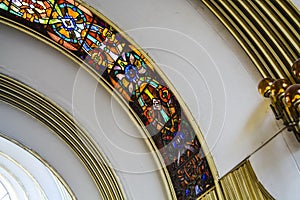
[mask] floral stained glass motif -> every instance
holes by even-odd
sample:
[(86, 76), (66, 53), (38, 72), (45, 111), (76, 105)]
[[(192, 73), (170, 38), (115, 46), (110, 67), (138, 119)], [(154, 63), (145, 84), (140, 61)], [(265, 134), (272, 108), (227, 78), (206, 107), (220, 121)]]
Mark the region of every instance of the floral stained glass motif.
[(151, 74), (150, 76), (151, 71), (147, 63), (146, 59), (142, 55), (132, 51), (128, 52), (123, 52), (117, 59), (114, 63), (113, 67), (110, 71), (110, 80), (114, 86), (122, 95), (127, 101), (132, 101), (138, 97), (139, 92), (143, 85), (147, 84), (151, 79)]
[(78, 51), (83, 43), (88, 31), (92, 24), (93, 19), (92, 17), (92, 13), (84, 7), (77, 3), (73, 1), (69, 0), (65, 1), (59, 0), (58, 1), (55, 7), (54, 12), (52, 12), (51, 18), (47, 27), (48, 32), (51, 38), (58, 43), (69, 49), (74, 51)]
[(183, 111), (178, 100), (170, 88), (155, 69), (153, 62), (150, 62), (145, 53), (137, 48), (113, 25), (99, 15), (95, 15), (90, 9), (78, 2), (73, 0), (0, 0), (0, 17), (3, 19), (9, 19), (25, 26), (34, 33), (38, 35), (42, 35), (54, 44), (59, 46), (64, 50), (75, 56), (90, 67), (97, 75), (102, 77), (111, 88), (118, 92), (135, 114), (135, 115), (147, 130), (153, 141), (160, 153), (171, 179), (173, 187), (178, 199), (194, 199), (200, 196), (209, 189), (214, 186), (214, 179), (207, 160), (196, 133), (188, 119), (186, 117), (187, 113)]

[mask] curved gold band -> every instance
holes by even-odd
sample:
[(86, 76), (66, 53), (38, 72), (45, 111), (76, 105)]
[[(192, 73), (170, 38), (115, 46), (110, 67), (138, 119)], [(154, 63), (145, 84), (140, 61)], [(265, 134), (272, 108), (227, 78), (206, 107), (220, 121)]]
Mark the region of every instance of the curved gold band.
[(125, 199), (125, 194), (122, 189), (116, 174), (107, 160), (96, 146), (95, 142), (89, 136), (68, 113), (64, 111), (57, 105), (47, 98), (25, 85), (5, 75), (0, 74), (0, 100), (1, 100), (24, 111), (44, 124), (62, 139), (74, 152), (78, 156), (85, 166), (95, 182), (104, 200), (105, 199)]
[(263, 77), (282, 78), (289, 79), (292, 83), (296, 83), (290, 72), (290, 67), (295, 60), (300, 57), (300, 38), (299, 34), (300, 26), (300, 15), (299, 11), (293, 3), (289, 0), (285, 1), (226, 1), (202, 0), (205, 4), (219, 19), (239, 43), (251, 59), (262, 75)]

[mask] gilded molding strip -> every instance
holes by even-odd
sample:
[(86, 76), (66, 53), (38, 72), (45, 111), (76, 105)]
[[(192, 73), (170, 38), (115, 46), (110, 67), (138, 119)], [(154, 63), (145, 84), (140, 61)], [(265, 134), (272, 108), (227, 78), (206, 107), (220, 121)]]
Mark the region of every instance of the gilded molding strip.
[(0, 100), (1, 100), (18, 108), (40, 121), (44, 124), (62, 139), (75, 153), (83, 163), (94, 180), (104, 200), (105, 199), (126, 199), (125, 194), (113, 169), (107, 160), (102, 154), (95, 143), (83, 129), (79, 127), (77, 122), (68, 114), (48, 99), (42, 95), (25, 85), (5, 75), (0, 74)]
[(80, 1), (68, 0), (0, 0), (0, 21), (38, 38), (56, 48), (78, 63), (95, 77), (109, 92), (115, 92), (124, 105), (129, 109), (147, 136), (151, 145), (154, 149), (163, 167), (168, 185), (173, 198), (183, 199), (190, 198), (198, 198), (212, 188), (216, 187), (221, 196), (220, 189), (218, 185), (218, 174), (212, 158), (202, 134), (183, 101), (158, 67), (145, 52), (115, 25), (97, 11)]
[(247, 160), (241, 164), (226, 175), (220, 179), (221, 186), (222, 186), (225, 198), (226, 199), (247, 199), (268, 200), (274, 200), (274, 199), (266, 190), (258, 180), (253, 170), (249, 161), (250, 160)]
[(291, 66), (294, 61), (300, 57), (300, 12), (292, 2), (288, 0), (286, 1), (230, 1), (202, 0), (207, 7), (212, 11), (232, 34), (242, 47), (251, 59), (262, 75), (263, 77), (286, 78), (295, 84), (295, 81), (291, 74)]
[[(5, 139), (6, 140), (22, 149), (33, 156), (34, 157), (45, 166), (60, 183), (68, 193), (72, 200), (75, 200), (76, 198), (73, 192), (69, 186), (56, 170), (45, 160), (36, 152), (26, 146), (15, 140), (9, 137), (5, 134), (4, 133), (0, 133), (0, 137)], [(24, 169), (22, 165), (18, 162), (15, 159), (14, 161), (15, 163), (27, 173), (31, 175), (32, 177), (31, 172), (30, 172), (26, 169)], [(32, 179), (36, 180), (33, 176)], [(8, 155), (4, 154), (4, 155), (9, 157)], [(3, 153), (2, 151), (1, 153)]]
[(209, 191), (200, 198), (198, 199), (205, 200), (217, 200), (222, 198), (218, 198), (218, 194), (215, 188), (213, 188), (213, 189)]
[[(282, 78), (288, 79), (292, 83), (296, 83), (291, 74), (291, 66), (294, 61), (300, 57), (300, 12), (290, 0), (283, 1), (279, 0), (269, 1), (237, 1), (215, 0), (201, 0), (216, 16), (230, 32), (248, 55), (263, 77), (271, 77), (275, 79)], [(274, 199), (265, 189), (258, 180), (251, 166), (249, 160), (245, 162), (220, 179), (221, 184), (225, 199)]]

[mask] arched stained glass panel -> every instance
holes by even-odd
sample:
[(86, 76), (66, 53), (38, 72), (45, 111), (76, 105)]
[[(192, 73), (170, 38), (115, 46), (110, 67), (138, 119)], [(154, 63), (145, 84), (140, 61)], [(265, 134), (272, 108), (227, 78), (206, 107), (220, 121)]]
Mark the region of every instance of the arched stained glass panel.
[(189, 118), (189, 113), (183, 109), (183, 105), (168, 82), (157, 68), (153, 61), (135, 44), (107, 19), (81, 3), (73, 0), (0, 0), (0, 16), (6, 23), (18, 25), (22, 25), (31, 33), (49, 41), (78, 60), (86, 64), (89, 70), (102, 79), (105, 84), (118, 93), (130, 109), (140, 124), (147, 130), (150, 140), (154, 143), (162, 162), (165, 166), (178, 199), (195, 198), (200, 196), (214, 186), (214, 175), (210, 166), (213, 163), (208, 161), (205, 150), (205, 142), (199, 140), (201, 134)]

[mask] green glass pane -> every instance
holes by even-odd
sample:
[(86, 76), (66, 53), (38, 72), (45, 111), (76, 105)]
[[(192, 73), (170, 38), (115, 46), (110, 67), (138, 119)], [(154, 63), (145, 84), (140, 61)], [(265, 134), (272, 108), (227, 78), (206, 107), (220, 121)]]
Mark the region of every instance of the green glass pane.
[(8, 10), (8, 7), (3, 3), (0, 4), (0, 9), (7, 10)]

